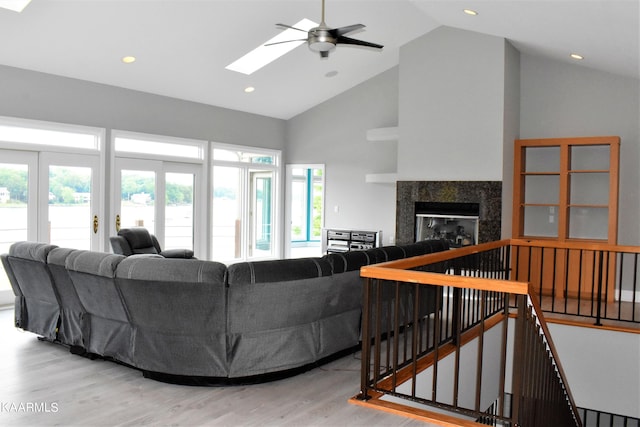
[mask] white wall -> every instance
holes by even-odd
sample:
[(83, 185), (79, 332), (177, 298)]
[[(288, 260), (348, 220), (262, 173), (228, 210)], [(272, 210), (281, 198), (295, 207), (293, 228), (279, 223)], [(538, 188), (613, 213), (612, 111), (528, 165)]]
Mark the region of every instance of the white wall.
[(637, 186), (640, 181), (640, 79), (627, 78), (589, 69), (581, 65), (566, 63), (528, 55), (521, 55), (521, 99), (520, 132), (521, 138), (536, 138), (617, 135), (621, 138), (619, 218), (619, 244), (640, 245), (640, 193)]
[(64, 123), (83, 125), (213, 141), (234, 144), (256, 146), (283, 150), (285, 121), (216, 107), (105, 85), (4, 66), (0, 66), (0, 115)]
[(403, 46), (400, 52), (400, 81), (399, 110), (400, 142), (398, 152), (398, 166), (399, 180), (502, 180), (505, 85), (505, 39), (447, 27), (440, 27)]
[(395, 185), (365, 183), (365, 174), (394, 172), (396, 167), (397, 150), (395, 143), (370, 142), (366, 141), (366, 130), (373, 128), (397, 126), (398, 92), (398, 68), (393, 68), (287, 121), (286, 163), (324, 163), (326, 177), (325, 226), (333, 228), (352, 228), (383, 231), (383, 244), (389, 244), (395, 233)]
[[(483, 353), (481, 377), (481, 383), (477, 385), (477, 358), (479, 346), (479, 338), (475, 338), (461, 347), (459, 357), (458, 399), (457, 403), (460, 407), (471, 409), (475, 408), (475, 392), (479, 385), (481, 395), (480, 408), (485, 410), (498, 399), (500, 392), (500, 367), (501, 355), (502, 327), (494, 327), (485, 332), (482, 349)], [(453, 405), (456, 354), (455, 352), (439, 360), (436, 392), (438, 403)], [(433, 395), (432, 391), (434, 370), (432, 366), (417, 374), (415, 392), (416, 397), (432, 401)], [(407, 395), (412, 395), (412, 380), (398, 385), (398, 392)], [(403, 399), (386, 396), (383, 400), (401, 403), (406, 403)]]
[(513, 171), (514, 140), (518, 139), (520, 134), (520, 105), (521, 101), (520, 90), (520, 76), (521, 72), (520, 63), (520, 52), (509, 43), (505, 42), (505, 66), (504, 99), (503, 144), (503, 157), (502, 174), (503, 178), (502, 191), (502, 238), (509, 238), (512, 234), (512, 215), (513, 185), (512, 181)]
[(568, 326), (556, 324), (549, 324), (549, 328), (576, 404), (580, 407), (640, 418), (640, 334), (619, 332), (591, 328)]

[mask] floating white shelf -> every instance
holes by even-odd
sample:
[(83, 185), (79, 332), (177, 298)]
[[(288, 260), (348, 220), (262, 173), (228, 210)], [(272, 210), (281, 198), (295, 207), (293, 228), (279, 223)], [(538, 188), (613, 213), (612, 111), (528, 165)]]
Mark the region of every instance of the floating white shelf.
[(397, 141), (399, 138), (399, 130), (397, 126), (395, 127), (390, 127), (370, 129), (368, 130), (366, 135), (367, 141), (373, 142), (384, 141)]
[(390, 184), (395, 184), (397, 181), (397, 173), (375, 173), (371, 174), (365, 174), (365, 183)]

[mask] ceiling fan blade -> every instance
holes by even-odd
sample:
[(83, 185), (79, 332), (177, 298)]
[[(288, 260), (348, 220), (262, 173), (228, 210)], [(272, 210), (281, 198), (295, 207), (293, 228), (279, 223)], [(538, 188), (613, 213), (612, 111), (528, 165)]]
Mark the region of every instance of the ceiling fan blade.
[(307, 41), (306, 37), (305, 39), (296, 39), (283, 41), (270, 43), (264, 44), (264, 46), (269, 46), (281, 44), (285, 43)]
[(361, 24), (353, 24), (355, 25), (346, 26), (333, 29), (330, 30), (330, 32), (333, 36), (337, 38), (338, 37), (360, 29), (365, 28), (365, 25)]
[(368, 42), (355, 39), (343, 36), (339, 36), (341, 37), (337, 37), (336, 44), (342, 44), (355, 45), (381, 49), (383, 48), (383, 45)]
[(292, 26), (280, 23), (278, 23), (275, 25), (282, 28), (286, 28), (295, 30), (300, 31), (306, 33), (307, 33), (307, 31), (302, 29), (297, 28)]

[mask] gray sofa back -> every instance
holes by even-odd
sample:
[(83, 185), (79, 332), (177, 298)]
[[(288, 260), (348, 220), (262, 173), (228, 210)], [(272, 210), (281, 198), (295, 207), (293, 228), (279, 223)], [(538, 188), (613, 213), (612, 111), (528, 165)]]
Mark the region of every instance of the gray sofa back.
[(226, 265), (217, 262), (186, 259), (166, 259), (162, 257), (133, 255), (118, 264), (116, 272), (116, 281), (128, 313), (133, 330), (132, 364), (140, 369), (174, 375), (208, 376), (223, 377), (228, 376), (226, 337)]
[(69, 272), (66, 268), (66, 260), (69, 255), (77, 250), (66, 248), (55, 248), (48, 254), (47, 261), (48, 266), (53, 279), (53, 284), (57, 294), (60, 304), (60, 322), (58, 332), (58, 338), (62, 343), (83, 348), (87, 345), (84, 341), (88, 339), (90, 330), (90, 320), (86, 310), (80, 300), (71, 279)]
[(85, 347), (88, 352), (116, 359), (126, 363), (131, 363), (131, 326), (128, 314), (124, 306), (115, 282), (115, 273), (117, 265), (126, 257), (119, 255), (78, 250), (69, 253), (65, 261), (65, 267), (77, 293), (78, 297), (88, 316), (87, 330), (85, 332)]
[(51, 340), (55, 339), (60, 315), (60, 306), (53, 285), (53, 281), (46, 263), (48, 254), (58, 246), (43, 243), (31, 242), (17, 242), (11, 246), (8, 254), (3, 255), (2, 261), (11, 283), (16, 299), (15, 323), (17, 327), (37, 334)]
[(318, 258), (305, 258), (257, 262), (242, 262), (228, 266), (228, 323), (229, 375), (235, 377), (246, 375), (257, 375), (296, 368), (317, 361), (320, 348), (320, 321), (327, 297), (332, 287), (331, 267), (325, 260)]

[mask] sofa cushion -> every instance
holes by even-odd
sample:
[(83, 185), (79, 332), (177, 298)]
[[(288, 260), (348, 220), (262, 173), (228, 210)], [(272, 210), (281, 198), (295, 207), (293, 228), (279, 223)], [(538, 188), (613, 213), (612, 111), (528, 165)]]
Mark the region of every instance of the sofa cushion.
[(23, 241), (12, 244), (9, 251), (9, 255), (12, 257), (45, 263), (47, 262), (47, 257), (50, 251), (58, 247), (47, 243)]
[(226, 268), (224, 264), (213, 261), (206, 261), (193, 259), (173, 258), (165, 258), (159, 255), (133, 255), (125, 259), (118, 265), (116, 274), (118, 278), (141, 280), (152, 282), (200, 283), (224, 283)]
[(367, 251), (349, 251), (351, 252), (337, 253), (332, 253), (324, 256), (331, 266), (332, 270), (334, 274), (357, 270), (359, 270), (361, 267), (377, 262), (371, 259)]
[(331, 276), (331, 267), (326, 260), (319, 258), (301, 258), (297, 259), (290, 259), (274, 260), (254, 262), (242, 262), (228, 266), (228, 286), (248, 284), (282, 282), (328, 276)]
[(378, 248), (383, 252), (384, 252), (386, 259), (385, 261), (392, 261), (400, 259), (405, 257), (405, 253), (403, 249), (401, 247), (397, 246), (386, 246)]
[(121, 255), (87, 251), (81, 250), (70, 252), (65, 261), (65, 266), (68, 270), (96, 275), (111, 278), (115, 277), (116, 266), (127, 257)]
[(429, 247), (429, 253), (438, 252), (448, 250), (450, 246), (447, 240), (441, 239), (437, 240), (433, 239), (431, 240), (423, 240), (415, 243), (418, 245), (421, 245)]

